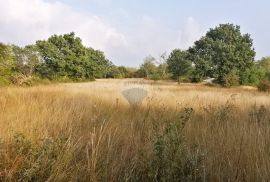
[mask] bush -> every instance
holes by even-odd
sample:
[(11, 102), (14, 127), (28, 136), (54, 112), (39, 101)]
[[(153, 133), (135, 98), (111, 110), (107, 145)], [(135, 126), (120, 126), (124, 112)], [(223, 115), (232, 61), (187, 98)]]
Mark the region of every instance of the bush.
[(233, 70), (233, 71), (225, 75), (222, 81), (221, 82), (223, 86), (228, 87), (235, 86), (239, 85), (239, 81), (240, 79), (236, 71)]
[(190, 83), (191, 81), (189, 77), (185, 76), (181, 76), (179, 77), (178, 78), (178, 83)]
[[(64, 164), (69, 164), (70, 160), (65, 156), (65, 145), (66, 139), (58, 138), (59, 139), (48, 138), (44, 138), (37, 142), (34, 142), (22, 134), (20, 133), (16, 133), (12, 141), (9, 145), (2, 145), (7, 152), (7, 156), (0, 152), (0, 159), (1, 157), (0, 168), (3, 164), (6, 168), (13, 167), (9, 165), (10, 159), (14, 159), (14, 161), (17, 157), (21, 161), (16, 163), (16, 171), (9, 176), (9, 175), (3, 172), (0, 176), (0, 181), (46, 181), (51, 177), (59, 162), (57, 162), (61, 160), (61, 164), (66, 165)], [(64, 162), (63, 159), (67, 159)]]
[(165, 126), (164, 130), (160, 132), (156, 131), (154, 140), (154, 144), (153, 149), (154, 149), (153, 158), (151, 161), (150, 175), (154, 182), (155, 181), (202, 181), (203, 177), (203, 173), (204, 167), (203, 163), (206, 156), (206, 153), (202, 151), (198, 148), (196, 148), (197, 152), (188, 150), (185, 144), (185, 137), (183, 133), (186, 124), (191, 118), (194, 111), (192, 108), (185, 108), (179, 116), (180, 120), (169, 123)]
[(150, 78), (150, 79), (155, 81), (162, 80), (161, 74), (160, 76), (158, 73), (154, 73), (148, 77)]
[(266, 92), (270, 92), (270, 81), (266, 80), (262, 81), (261, 81), (258, 86), (257, 86), (259, 91)]
[(245, 71), (240, 73), (240, 84), (243, 85), (257, 85), (259, 84), (261, 80), (263, 80), (266, 75), (264, 71), (260, 68), (256, 66), (254, 66), (250, 69), (248, 69)]

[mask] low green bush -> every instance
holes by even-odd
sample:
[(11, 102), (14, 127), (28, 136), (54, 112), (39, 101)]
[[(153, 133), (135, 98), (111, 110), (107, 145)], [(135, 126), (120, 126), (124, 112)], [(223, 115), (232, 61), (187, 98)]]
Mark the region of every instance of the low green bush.
[(156, 130), (156, 134), (154, 138), (154, 154), (150, 169), (150, 177), (156, 181), (203, 181), (203, 162), (206, 156), (205, 153), (198, 148), (196, 148), (197, 152), (191, 151), (188, 150), (185, 144), (185, 136), (183, 131), (187, 123), (191, 118), (194, 111), (192, 108), (185, 108), (179, 116), (180, 119), (167, 124), (162, 132)]
[(191, 81), (189, 77), (187, 76), (181, 76), (179, 77), (178, 78), (178, 83), (190, 83)]

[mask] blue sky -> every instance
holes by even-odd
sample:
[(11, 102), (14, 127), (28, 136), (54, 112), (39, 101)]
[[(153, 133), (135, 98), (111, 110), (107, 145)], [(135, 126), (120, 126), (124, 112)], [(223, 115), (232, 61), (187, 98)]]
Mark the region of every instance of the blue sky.
[(46, 39), (52, 34), (58, 34), (73, 31), (82, 38), (84, 44), (91, 47), (103, 50), (108, 57), (117, 65), (138, 66), (142, 63), (143, 59), (150, 54), (157, 57), (165, 52), (169, 53), (174, 48), (186, 49), (202, 36), (210, 28), (222, 23), (232, 23), (240, 25), (243, 33), (250, 33), (254, 41), (254, 46), (257, 52), (257, 59), (270, 55), (270, 38), (269, 34), (270, 30), (270, 16), (268, 12), (270, 5), (270, 1), (264, 0), (253, 1), (249, 0), (226, 0), (221, 1), (207, 0), (202, 1), (196, 0), (171, 0), (167, 1), (163, 0), (57, 0), (0, 0), (0, 41), (22, 45), (30, 44), (39, 39)]

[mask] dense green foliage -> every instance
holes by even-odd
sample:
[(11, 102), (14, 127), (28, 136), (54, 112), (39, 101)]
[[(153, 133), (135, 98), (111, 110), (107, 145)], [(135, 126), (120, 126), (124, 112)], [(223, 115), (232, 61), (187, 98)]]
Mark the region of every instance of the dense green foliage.
[(62, 81), (75, 81), (92, 80), (96, 78), (106, 78), (115, 66), (106, 58), (103, 52), (86, 47), (82, 43), (80, 38), (76, 37), (74, 33), (70, 33), (68, 34), (51, 36), (48, 40), (38, 41), (33, 45), (27, 46), (22, 48), (14, 45), (8, 45), (0, 44), (0, 82), (4, 84), (12, 83), (21, 85), (25, 84), (29, 85), (34, 78)]
[(16, 63), (15, 69), (17, 73), (27, 76), (32, 76), (35, 72), (36, 68), (40, 65), (41, 61), (40, 63), (41, 58), (38, 51), (36, 50), (34, 46), (27, 46), (24, 48), (23, 48), (13, 45), (12, 48), (15, 57)]
[(265, 57), (263, 58), (259, 61), (257, 65), (258, 69), (261, 69), (259, 70), (263, 71), (264, 75), (264, 79), (269, 80), (270, 80), (270, 57)]
[(14, 71), (15, 65), (14, 58), (11, 47), (0, 43), (0, 85), (8, 83), (13, 71)]
[[(137, 77), (136, 74), (137, 70), (136, 68), (132, 68), (123, 66), (116, 67), (118, 66), (112, 65), (109, 69), (108, 73), (107, 74), (106, 78), (116, 78), (120, 79), (125, 78), (132, 78)], [(139, 75), (138, 77), (140, 77)]]
[(138, 78), (145, 78), (155, 80), (163, 80), (168, 78), (169, 77), (168, 72), (168, 66), (166, 62), (166, 58), (165, 53), (164, 54), (160, 56), (159, 60), (151, 56), (146, 57), (144, 60), (144, 62), (137, 71), (136, 71), (134, 76)]
[(169, 72), (172, 73), (172, 78), (175, 79), (180, 79), (185, 77), (189, 77), (193, 69), (192, 64), (192, 63), (189, 59), (189, 53), (186, 51), (181, 51), (180, 49), (176, 49), (172, 51), (167, 61), (168, 67)]
[(151, 78), (151, 75), (152, 77), (155, 73), (157, 69), (156, 65), (155, 64), (155, 58), (151, 56), (149, 56), (145, 58), (144, 62), (141, 66), (141, 69), (144, 71), (146, 79), (147, 78)]
[(41, 55), (43, 61), (38, 69), (38, 73), (43, 77), (51, 79), (57, 79), (59, 78), (77, 80), (87, 80), (97, 78), (101, 78), (106, 76), (107, 70), (111, 64), (105, 57), (103, 53), (97, 50), (91, 48), (87, 48), (83, 46), (80, 38), (76, 37), (74, 33), (62, 35), (59, 36), (55, 35), (51, 37), (46, 41), (37, 41), (36, 46)]
[(223, 85), (241, 84), (240, 80), (245, 78), (240, 78), (242, 77), (241, 73), (245, 72), (249, 69), (251, 69), (254, 64), (255, 52), (253, 48), (253, 42), (249, 34), (242, 35), (240, 31), (240, 26), (236, 26), (231, 24), (221, 24), (221, 25), (207, 32), (206, 36), (202, 37), (199, 41), (196, 41), (194, 46), (189, 49), (192, 61), (195, 65), (194, 80), (196, 81), (200, 81), (207, 77), (211, 77), (216, 78), (217, 82)]
[(190, 82), (188, 81), (200, 82), (208, 78), (213, 78), (216, 83), (229, 87), (236, 85), (257, 85), (263, 80), (270, 80), (270, 57), (266, 57), (256, 63), (254, 59), (256, 54), (253, 47), (253, 41), (248, 34), (242, 34), (239, 26), (231, 24), (222, 24), (210, 30), (200, 40), (196, 41), (194, 45), (187, 50), (174, 49), (167, 58), (165, 53), (157, 59), (151, 56), (146, 57), (143, 63), (138, 69), (115, 65), (106, 58), (103, 52), (87, 47), (82, 44), (82, 40), (73, 33), (61, 35), (53, 35), (47, 40), (37, 41), (36, 44), (24, 47), (20, 47), (13, 45), (7, 45), (0, 43), (0, 85), (12, 83), (22, 85), (31, 85), (32, 80), (40, 80), (44, 79), (54, 81), (76, 81), (93, 80), (96, 78), (143, 78), (155, 80), (159, 80), (171, 78), (183, 82)]
[(181, 81), (187, 81), (191, 80), (195, 82), (200, 82), (208, 78), (213, 78), (215, 82), (224, 86), (228, 87), (236, 85), (257, 85), (264, 79), (270, 79), (270, 58), (264, 58), (256, 64), (255, 59), (255, 52), (253, 46), (253, 40), (251, 39), (249, 34), (241, 34), (240, 26), (229, 24), (222, 24), (210, 30), (200, 40), (196, 41), (193, 47), (190, 47), (187, 51), (178, 49), (173, 50), (167, 60), (169, 74), (172, 74), (172, 78)]

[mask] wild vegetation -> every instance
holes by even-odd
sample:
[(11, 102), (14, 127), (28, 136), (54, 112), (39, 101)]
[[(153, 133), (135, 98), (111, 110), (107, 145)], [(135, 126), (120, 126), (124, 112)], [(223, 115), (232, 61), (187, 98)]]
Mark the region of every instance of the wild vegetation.
[(96, 78), (105, 78), (109, 73), (113, 65), (104, 55), (101, 51), (83, 46), (80, 38), (76, 37), (74, 33), (62, 35), (54, 35), (45, 41), (37, 41), (35, 45), (26, 46), (24, 49), (14, 45), (7, 45), (1, 44), (0, 55), (1, 53), (0, 67), (3, 71), (2, 79), (6, 82), (1, 83), (13, 83), (19, 85), (31, 85), (31, 81), (37, 81), (48, 80), (60, 82), (65, 81), (90, 81)]
[[(0, 43), (0, 181), (160, 181), (269, 181), (270, 129), (270, 57), (255, 62), (255, 52), (250, 34), (241, 34), (240, 27), (230, 24), (223, 24), (210, 30), (188, 50), (175, 49), (167, 56), (166, 52), (158, 58), (148, 56), (138, 69), (115, 65), (100, 51), (84, 46), (81, 39), (73, 33), (52, 36), (46, 40), (41, 40), (32, 45), (21, 47)], [(202, 80), (211, 78), (214, 83), (202, 84)]]
[[(270, 178), (269, 171), (270, 163), (268, 159), (270, 149), (269, 144), (270, 125), (269, 95), (245, 88), (232, 88), (228, 89), (186, 84), (181, 86), (171, 82), (156, 82), (130, 79), (132, 80), (100, 80), (91, 83), (65, 84), (42, 86), (37, 86), (29, 88), (2, 88), (0, 98), (0, 136), (1, 140), (0, 149), (0, 181), (266, 181)], [(139, 107), (131, 107), (121, 92), (129, 88), (141, 88), (147, 91), (148, 95)]]
[(241, 34), (240, 26), (229, 24), (222, 24), (209, 30), (200, 40), (196, 41), (194, 45), (187, 50), (174, 49), (168, 57), (165, 52), (157, 59), (151, 56), (146, 57), (139, 69), (115, 65), (109, 60), (105, 56), (103, 52), (90, 48), (84, 46), (80, 38), (76, 37), (74, 33), (59, 35), (53, 35), (47, 40), (37, 41), (34, 45), (30, 45), (23, 48), (13, 45), (0, 44), (0, 67), (1, 73), (0, 84), (5, 85), (12, 83), (18, 85), (31, 85), (35, 83), (45, 82), (90, 81), (99, 78), (145, 78), (153, 80), (164, 80), (173, 79), (182, 82), (200, 82), (208, 78), (213, 78), (215, 83), (228, 87), (240, 85), (251, 85), (255, 86), (270, 79), (269, 74), (269, 58), (261, 58), (263, 59), (255, 62), (255, 51), (253, 47), (253, 41), (249, 34)]
[[(154, 58), (145, 60), (144, 64), (142, 64), (140, 70), (144, 71), (144, 77), (151, 78), (151, 76), (155, 78), (164, 79), (171, 78), (180, 82), (200, 82), (208, 78), (213, 78), (215, 83), (219, 84), (225, 87), (228, 87), (240, 85), (251, 85), (256, 86), (261, 82), (265, 82), (265, 80), (269, 80), (269, 58), (261, 58), (263, 59), (255, 62), (255, 55), (256, 53), (253, 47), (253, 41), (249, 34), (241, 34), (240, 27), (232, 24), (222, 24), (209, 30), (200, 40), (196, 41), (194, 45), (187, 50), (174, 49), (169, 56), (164, 59), (167, 60), (156, 66)], [(165, 72), (160, 72), (160, 67), (165, 68)], [(160, 58), (164, 58), (164, 54), (163, 56)], [(159, 74), (159, 77), (155, 76)]]

